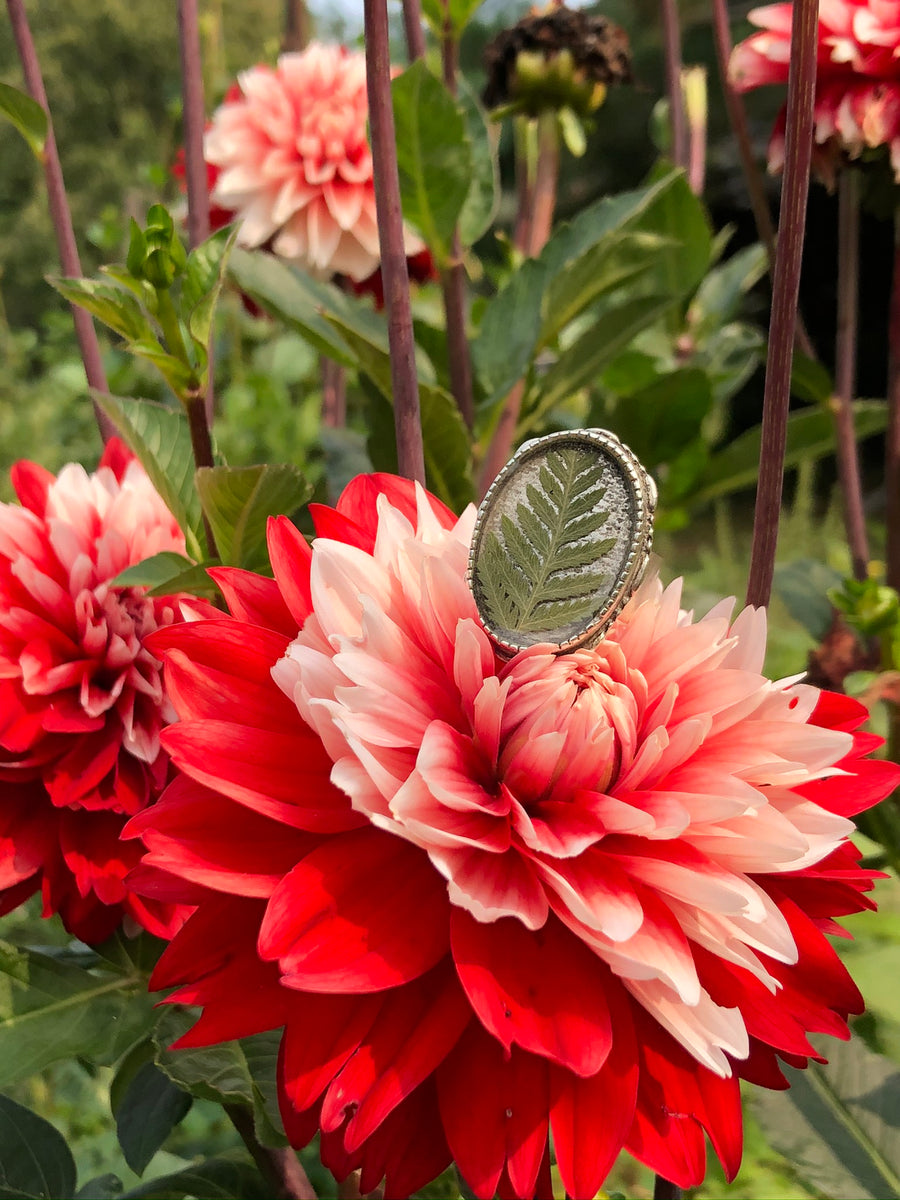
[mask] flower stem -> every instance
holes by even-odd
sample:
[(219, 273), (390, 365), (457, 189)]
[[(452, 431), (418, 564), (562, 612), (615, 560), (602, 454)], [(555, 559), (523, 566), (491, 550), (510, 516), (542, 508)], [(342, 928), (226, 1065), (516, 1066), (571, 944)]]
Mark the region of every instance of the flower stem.
[(322, 424), (330, 428), (343, 428), (346, 424), (346, 374), (343, 366), (324, 355), (321, 360), (322, 406)]
[(298, 52), (303, 50), (309, 42), (310, 36), (310, 17), (305, 0), (285, 0), (285, 13), (284, 32), (282, 40), (282, 52)]
[(846, 166), (840, 171), (839, 186), (838, 272), (837, 324), (834, 404), (837, 441), (837, 462), (843, 499), (844, 519), (854, 576), (861, 581), (867, 579), (869, 554), (852, 405), (855, 387), (858, 319), (860, 209), (859, 204), (859, 178), (855, 168)]
[(420, 0), (402, 0), (404, 26), (408, 50), (409, 61), (413, 62), (425, 56), (426, 52), (426, 44), (421, 11)]
[(678, 7), (678, 0), (661, 0), (661, 9), (665, 58), (666, 77), (672, 145), (671, 150), (674, 164), (687, 170), (689, 163), (688, 136), (681, 77), (682, 66), (681, 49), (681, 38)]
[(818, 15), (818, 0), (794, 0), (788, 88), (785, 163), (769, 332), (769, 342), (764, 395), (760, 465), (746, 603), (754, 606), (768, 605), (773, 577), (781, 501), (796, 310), (798, 299), (813, 137), (813, 106), (815, 86)]
[[(64, 181), (43, 79), (23, 0), (6, 0), (12, 29), (29, 94), (47, 113), (47, 132), (43, 160), (50, 212), (55, 233), (63, 275), (76, 278), (81, 276), (81, 268)], [(89, 387), (104, 394), (108, 390), (99, 344), (91, 316), (85, 309), (73, 304), (71, 308), (82, 361)], [(102, 439), (106, 443), (116, 430), (95, 400), (93, 410)]]
[[(754, 155), (746, 113), (741, 97), (731, 83), (729, 75), (729, 63), (732, 51), (732, 44), (727, 6), (727, 0), (712, 0), (712, 14), (720, 79), (730, 124), (737, 146), (757, 235), (767, 252), (770, 277), (774, 278), (776, 255), (776, 236), (763, 178)], [(809, 358), (816, 359), (817, 355), (805, 327), (799, 306), (795, 315), (795, 337), (798, 348)]]
[[(189, 245), (193, 250), (208, 237), (210, 232), (209, 193), (203, 144), (205, 123), (205, 104), (198, 18), (197, 0), (178, 0), (178, 20), (185, 155), (185, 175), (187, 188)], [(211, 347), (207, 347), (208, 355), (208, 382), (205, 401), (207, 421), (212, 423), (214, 411), (213, 364)]]
[(391, 72), (388, 18), (386, 0), (364, 0), (367, 82), (377, 216), (388, 327), (398, 466), (400, 474), (425, 484), (424, 456), (408, 271), (405, 250), (391, 91)]
[(655, 1175), (654, 1180), (654, 1200), (681, 1200), (682, 1194), (682, 1189), (670, 1181), (659, 1175)]
[(889, 344), (888, 383), (888, 400), (889, 410), (885, 468), (887, 541), (886, 554), (886, 580), (889, 586), (900, 590), (900, 211), (895, 216), (895, 247), (892, 288), (889, 309), (888, 326)]
[[(451, 235), (450, 262), (443, 267), (441, 277), (445, 316), (449, 370), (451, 390), (467, 427), (471, 430), (474, 424), (474, 405), (471, 358), (467, 334), (466, 273), (462, 258), (462, 246), (458, 226)], [(443, 78), (450, 95), (457, 96), (458, 46), (449, 10), (449, 0), (443, 0), (445, 16), (441, 43)]]
[(316, 1194), (295, 1152), (290, 1147), (282, 1148), (265, 1147), (256, 1138), (252, 1114), (249, 1109), (241, 1105), (225, 1104), (223, 1108), (271, 1189), (274, 1200), (316, 1200)]

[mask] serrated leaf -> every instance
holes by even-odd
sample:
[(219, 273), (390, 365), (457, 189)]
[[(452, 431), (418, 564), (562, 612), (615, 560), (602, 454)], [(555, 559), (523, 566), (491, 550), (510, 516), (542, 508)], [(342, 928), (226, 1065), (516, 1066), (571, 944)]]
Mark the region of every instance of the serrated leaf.
[(150, 596), (165, 596), (184, 592), (202, 596), (218, 596), (219, 590), (207, 572), (207, 566), (219, 565), (216, 559), (204, 564), (197, 564), (173, 551), (164, 551), (127, 568), (110, 581), (110, 586), (127, 587), (148, 587)]
[(250, 570), (265, 569), (268, 565), (266, 542), (266, 524), (270, 516), (289, 515), (307, 501), (312, 493), (312, 488), (300, 470), (292, 464), (267, 464), (240, 468), (222, 467), (200, 468), (196, 473), (196, 484), (204, 511), (210, 523), (222, 561), (227, 564)]
[(580, 389), (593, 383), (604, 366), (643, 330), (654, 323), (674, 302), (671, 295), (652, 295), (628, 300), (605, 313), (562, 354), (554, 365), (535, 385), (526, 403), (526, 413), (519, 426), (519, 436), (538, 427), (546, 415)]
[(792, 562), (776, 564), (773, 585), (775, 593), (782, 601), (793, 618), (811, 633), (818, 642), (826, 636), (834, 616), (833, 606), (826, 593), (831, 588), (839, 586), (843, 580), (841, 574), (826, 564), (812, 559), (800, 559)]
[(472, 185), (472, 149), (464, 117), (458, 105), (445, 86), (428, 68), (421, 58), (391, 81), (401, 197), (404, 219), (419, 232), (440, 265), (445, 264), (449, 258), (451, 238)]
[(0, 1088), (29, 1076), (62, 1059), (80, 1056), (96, 1062), (112, 1062), (153, 1025), (152, 1001), (146, 994), (146, 977), (138, 972), (118, 973), (99, 969), (90, 971), (70, 963), (60, 962), (46, 954), (18, 948), (0, 941)]
[(130, 343), (142, 342), (148, 345), (157, 344), (154, 326), (142, 309), (134, 293), (113, 283), (85, 278), (64, 278), (48, 277), (49, 283), (68, 301), (83, 308)]
[(205, 1200), (271, 1200), (272, 1190), (255, 1169), (244, 1161), (231, 1161), (223, 1157), (204, 1161), (178, 1172), (151, 1180), (123, 1194), (122, 1200), (181, 1200), (185, 1197), (201, 1197)]
[(170, 1045), (192, 1025), (196, 1015), (182, 1009), (171, 1007), (164, 1012), (153, 1035), (157, 1048), (156, 1063), (172, 1082), (194, 1096), (221, 1104), (240, 1104), (253, 1110), (257, 1137), (267, 1145), (283, 1145), (285, 1141), (277, 1104), (277, 1059), (281, 1036), (280, 1029), (204, 1048), (177, 1050)]
[(126, 347), (130, 353), (151, 363), (160, 373), (174, 394), (179, 397), (200, 387), (201, 383), (198, 373), (182, 360), (166, 350), (156, 341), (144, 338), (130, 342)]
[(72, 1196), (76, 1182), (76, 1168), (72, 1154), (64, 1138), (50, 1123), (6, 1096), (0, 1095), (0, 1198), (11, 1200), (26, 1200), (31, 1197), (46, 1200), (64, 1199)]
[(195, 347), (203, 362), (207, 360), (208, 346), (214, 313), (222, 288), (230, 255), (235, 243), (237, 228), (231, 225), (217, 231), (188, 254), (184, 276), (182, 277), (180, 299), (181, 315), (192, 337)]
[(688, 312), (688, 322), (694, 337), (699, 340), (734, 319), (738, 314), (742, 297), (767, 273), (768, 259), (765, 248), (758, 242), (739, 251), (723, 263), (712, 268), (702, 280), (691, 302)]
[(194, 486), (194, 460), (187, 420), (182, 413), (152, 402), (108, 395), (94, 392), (95, 400), (110, 419), (123, 439), (145, 468), (151, 481), (172, 513), (185, 535), (188, 553), (195, 559), (203, 558), (202, 528), (200, 502)]
[[(761, 436), (761, 426), (756, 426), (739, 437), (712, 457), (684, 502), (694, 506), (707, 503), (712, 499), (755, 485), (758, 477)], [(835, 443), (834, 421), (831, 413), (820, 409), (805, 409), (790, 414), (788, 419), (785, 467), (797, 466), (800, 462), (820, 458), (834, 451)], [(853, 407), (856, 433), (858, 440), (883, 432), (887, 425), (887, 407), (882, 401), (856, 401)]]
[(184, 1119), (192, 1104), (191, 1096), (176, 1086), (151, 1060), (140, 1066), (120, 1100), (115, 1114), (118, 1139), (128, 1166), (140, 1176), (174, 1128)]
[(30, 96), (7, 84), (0, 82), (0, 113), (17, 129), (39, 161), (43, 161), (48, 128), (48, 119), (45, 109)]
[(465, 247), (472, 245), (488, 231), (496, 215), (501, 195), (498, 154), (496, 147), (497, 139), (493, 137), (486, 115), (477, 95), (463, 75), (458, 76), (458, 105), (464, 118), (471, 146), (471, 180), (468, 193), (459, 215), (458, 225), (461, 243)]
[(871, 1200), (900, 1197), (900, 1072), (893, 1062), (866, 1049), (861, 1039), (853, 1035), (848, 1043), (814, 1038), (830, 1061), (824, 1066), (811, 1061), (806, 1071), (783, 1067), (791, 1083), (789, 1092), (760, 1091), (755, 1097), (754, 1110), (772, 1146), (790, 1159), (801, 1178), (833, 1200)]
[[(587, 620), (596, 609), (596, 597), (607, 581), (598, 560), (616, 541), (597, 537), (610, 514), (599, 507), (604, 495), (603, 466), (595, 454), (571, 445), (548, 451), (537, 483), (529, 490), (541, 493), (542, 505), (517, 503), (515, 520), (505, 512), (500, 518), (500, 531), (486, 534), (476, 562), (476, 582), (484, 593), (490, 622), (495, 629), (526, 633), (542, 632)], [(590, 514), (582, 515), (585, 504), (590, 504)]]

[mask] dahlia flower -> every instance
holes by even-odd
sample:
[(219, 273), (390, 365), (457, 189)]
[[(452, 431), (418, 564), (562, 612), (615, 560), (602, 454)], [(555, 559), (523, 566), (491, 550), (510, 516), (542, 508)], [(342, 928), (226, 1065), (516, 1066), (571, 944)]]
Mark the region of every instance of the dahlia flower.
[[(342, 274), (357, 282), (369, 277), (380, 263), (372, 157), (367, 138), (367, 102), (365, 56), (340, 46), (311, 43), (303, 52), (282, 54), (275, 68), (260, 64), (244, 72), (214, 114), (205, 136), (205, 158), (215, 170), (211, 199), (216, 208), (234, 213), (240, 224), (238, 243), (248, 247), (270, 246), (274, 253), (320, 275)], [(422, 243), (410, 234), (407, 238), (408, 253), (420, 251)]]
[(696, 1185), (704, 1175), (707, 1133), (731, 1178), (741, 1157), (740, 1077), (777, 1089), (787, 1086), (778, 1064), (817, 1058), (808, 1031), (847, 1036), (845, 1017), (862, 1009), (861, 997), (826, 937), (839, 915), (870, 907), (872, 879), (849, 840), (851, 815), (881, 799), (898, 780), (898, 767), (862, 758), (879, 740), (854, 731), (866, 714), (854, 700), (761, 675), (766, 614), (748, 608), (732, 621), (727, 602), (697, 621), (680, 608), (679, 586), (647, 581), (597, 648), (558, 657), (545, 645), (499, 660), (477, 618), (465, 575), (474, 511), (458, 518), (411, 483), (378, 475), (355, 479), (334, 508), (313, 507), (318, 536), (311, 547), (284, 517), (270, 526), (274, 581), (233, 569), (214, 570), (233, 616), (171, 627), (153, 636), (180, 721), (163, 731), (164, 744), (183, 774), (128, 828), (148, 846), (142, 881), (148, 893), (188, 895), (200, 904), (161, 958), (151, 985), (177, 988), (168, 1001), (202, 1006), (202, 1016), (178, 1044), (195, 1047), (284, 1025), (279, 1064), (280, 1101), (286, 1132), (298, 1147), (320, 1130), (323, 1162), (340, 1178), (360, 1167), (363, 1194), (386, 1176), (386, 1195), (406, 1197), (454, 1161), (477, 1197), (529, 1197), (549, 1187), (548, 1128), (567, 1193), (593, 1197), (622, 1147), (678, 1185)]
[[(820, 0), (819, 15), (817, 79), (814, 112), (814, 166), (827, 183), (833, 182), (835, 166), (844, 155), (856, 160), (867, 149), (888, 146), (895, 177), (900, 181), (900, 7), (895, 0)], [(767, 84), (787, 83), (792, 21), (792, 3), (775, 3), (751, 11), (748, 17), (760, 30), (734, 48), (729, 70), (731, 82), (741, 92)], [(769, 170), (779, 171), (784, 163), (785, 111), (779, 115), (769, 148)]]
[(140, 464), (114, 439), (93, 476), (76, 463), (65, 466), (57, 477), (32, 462), (19, 462), (12, 470), (12, 481), (21, 504), (0, 504), (0, 913), (8, 912), (37, 890), (42, 890), (45, 916), (59, 911), (67, 930), (87, 942), (99, 942), (127, 916), (160, 936), (171, 932), (176, 911), (133, 894), (123, 880), (140, 859), (132, 844), (118, 842), (125, 821), (157, 797), (169, 775), (168, 760), (160, 745), (160, 729), (174, 715), (162, 689), (160, 664), (143, 643), (150, 632), (179, 620), (175, 598), (149, 598), (144, 588), (110, 586), (110, 581), (127, 567), (163, 550), (185, 551), (183, 535)]

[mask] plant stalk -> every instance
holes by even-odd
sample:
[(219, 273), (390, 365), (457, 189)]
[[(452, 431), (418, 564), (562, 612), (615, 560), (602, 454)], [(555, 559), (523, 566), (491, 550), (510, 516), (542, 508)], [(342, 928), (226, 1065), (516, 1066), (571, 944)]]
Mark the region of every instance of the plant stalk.
[(422, 19), (420, 0), (402, 0), (404, 26), (409, 60), (413, 62), (425, 56), (426, 52), (426, 43)]
[(672, 146), (672, 158), (676, 166), (689, 169), (689, 158), (688, 135), (681, 76), (682, 64), (681, 35), (677, 0), (661, 0), (661, 6), (666, 78)]
[(681, 1200), (682, 1196), (682, 1189), (670, 1181), (659, 1175), (655, 1175), (654, 1180), (654, 1200)]
[(343, 428), (346, 424), (346, 374), (345, 367), (324, 355), (321, 360), (322, 406), (322, 424), (329, 428)]
[[(198, 17), (198, 0), (178, 0), (178, 23), (185, 153), (185, 176), (187, 188), (189, 246), (194, 249), (210, 236), (209, 192), (203, 144), (206, 121), (202, 64)], [(214, 414), (213, 358), (211, 344), (208, 348), (208, 385), (204, 400), (208, 422), (212, 423)]]
[(399, 473), (425, 484), (424, 455), (408, 271), (405, 248), (391, 91), (391, 72), (388, 17), (386, 0), (364, 0), (367, 83), (377, 216), (390, 349), (390, 360)]
[(311, 24), (310, 15), (305, 0), (285, 0), (285, 11), (284, 32), (282, 40), (282, 52), (298, 52), (304, 50), (310, 39), (310, 30)]
[[(61, 267), (65, 276), (79, 278), (82, 272), (49, 106), (39, 63), (23, 0), (6, 0), (10, 21), (28, 92), (47, 114), (47, 132), (43, 160), (49, 207), (56, 238)], [(88, 311), (73, 303), (71, 309), (81, 356), (89, 388), (104, 393), (109, 391), (99, 344), (92, 318)], [(103, 441), (107, 441), (115, 434), (115, 427), (96, 402), (92, 401), (96, 421)]]
[[(471, 357), (467, 334), (466, 272), (462, 257), (461, 237), (457, 225), (451, 237), (450, 261), (442, 267), (441, 279), (445, 316), (449, 372), (451, 389), (463, 419), (470, 430), (474, 427), (474, 402)], [(452, 96), (457, 96), (458, 47), (449, 10), (449, 0), (443, 0), (445, 16), (441, 44), (443, 77), (445, 85)]]
[(760, 466), (746, 603), (764, 607), (769, 601), (773, 577), (781, 501), (796, 310), (798, 300), (813, 138), (813, 108), (815, 87), (818, 16), (818, 0), (794, 0), (788, 88), (785, 163), (769, 332), (769, 345), (764, 393)]
[(837, 459), (847, 537), (855, 579), (864, 581), (868, 573), (869, 552), (852, 405), (855, 389), (858, 322), (860, 205), (858, 173), (853, 167), (844, 166), (839, 175), (838, 280), (834, 410), (837, 440)]
[(271, 1187), (274, 1200), (317, 1200), (316, 1194), (295, 1152), (290, 1147), (278, 1148), (264, 1146), (256, 1139), (252, 1114), (249, 1109), (241, 1105), (225, 1104), (224, 1109), (267, 1183)]
[[(745, 108), (741, 97), (730, 81), (729, 64), (733, 47), (726, 0), (712, 0), (712, 16), (720, 78), (726, 109), (739, 154), (751, 209), (758, 237), (768, 253), (770, 279), (774, 278), (776, 255), (776, 236), (763, 177), (755, 158)], [(798, 348), (808, 357), (815, 360), (817, 356), (798, 306), (795, 316), (795, 337)]]
[(895, 245), (892, 286), (888, 322), (889, 350), (888, 377), (888, 399), (889, 409), (885, 471), (887, 544), (886, 551), (886, 580), (889, 586), (900, 590), (900, 210), (895, 215)]
[[(519, 189), (519, 202), (527, 207), (519, 212), (516, 224), (516, 237), (523, 236), (526, 240), (522, 249), (531, 257), (537, 257), (545, 246), (552, 229), (560, 161), (559, 132), (556, 113), (544, 113), (538, 120), (538, 150), (532, 185)], [(507, 396), (482, 465), (479, 482), (479, 497), (483, 498), (494, 479), (511, 456), (525, 391), (525, 380), (519, 380)], [(525, 151), (523, 157), (528, 157), (529, 139), (523, 130), (523, 136), (517, 140), (517, 150)], [(528, 166), (523, 164), (521, 170), (530, 178)]]

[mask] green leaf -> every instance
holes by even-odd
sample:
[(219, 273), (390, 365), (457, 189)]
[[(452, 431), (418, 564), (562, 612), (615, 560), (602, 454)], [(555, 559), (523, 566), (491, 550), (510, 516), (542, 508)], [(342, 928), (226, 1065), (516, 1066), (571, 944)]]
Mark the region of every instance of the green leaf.
[(816, 641), (821, 641), (828, 631), (834, 616), (834, 609), (826, 594), (828, 590), (841, 584), (842, 576), (838, 571), (817, 560), (799, 559), (787, 564), (783, 563), (775, 564), (774, 591), (784, 604), (793, 619), (809, 631)]
[(313, 490), (298, 467), (291, 464), (268, 464), (236, 468), (221, 466), (199, 469), (196, 473), (196, 484), (204, 511), (210, 524), (222, 562), (250, 570), (264, 570), (268, 565), (266, 542), (266, 527), (269, 516), (290, 515), (310, 498)]
[(806, 1070), (782, 1067), (791, 1084), (790, 1091), (772, 1092), (759, 1089), (753, 1108), (772, 1146), (788, 1158), (804, 1181), (833, 1200), (871, 1200), (900, 1197), (900, 1072), (892, 1061), (869, 1052), (859, 1038), (854, 1036), (847, 1042), (813, 1038), (830, 1059), (826, 1067), (812, 1061)]
[(501, 196), (499, 168), (496, 142), (477, 94), (461, 74), (458, 78), (459, 99), (458, 105), (462, 113), (471, 145), (471, 180), (468, 193), (459, 215), (458, 228), (463, 247), (471, 246), (489, 230), (496, 215)]
[(536, 384), (526, 404), (526, 415), (519, 425), (519, 434), (534, 430), (549, 413), (578, 390), (592, 383), (605, 365), (632, 341), (637, 334), (657, 320), (673, 302), (671, 295), (632, 298), (605, 313), (562, 354), (553, 367)]
[(0, 941), (0, 1088), (33, 1074), (55, 1061), (78, 1056), (97, 1062), (113, 1062), (153, 1024), (152, 1001), (146, 993), (146, 977), (138, 972), (120, 973), (98, 969), (91, 970), (58, 961), (46, 954), (17, 948)]
[(122, 1181), (115, 1174), (107, 1173), (88, 1180), (75, 1194), (75, 1200), (118, 1200), (122, 1195), (124, 1188)]
[(12, 1199), (39, 1198), (46, 1200), (71, 1197), (76, 1186), (76, 1168), (72, 1154), (62, 1135), (48, 1122), (6, 1096), (0, 1095), (0, 1197)]
[(791, 393), (807, 402), (825, 405), (829, 402), (834, 392), (834, 383), (828, 370), (818, 361), (811, 358), (799, 351), (795, 350), (792, 363), (791, 382)]
[(349, 299), (332, 285), (315, 280), (263, 251), (249, 252), (235, 247), (229, 259), (228, 276), (239, 289), (249, 295), (267, 312), (301, 333), (314, 348), (344, 366), (353, 367), (357, 365), (345, 342), (326, 319), (326, 315), (339, 315), (345, 323), (353, 323), (353, 309)]
[(126, 443), (143, 465), (151, 481), (174, 516), (185, 535), (189, 555), (198, 560), (203, 557), (200, 501), (194, 486), (194, 460), (187, 420), (182, 413), (152, 402), (94, 393), (95, 400), (110, 419)]
[[(685, 499), (692, 506), (704, 504), (715, 498), (755, 485), (758, 477), (762, 427), (756, 426), (739, 437), (710, 459), (708, 466), (698, 480), (694, 492)], [(818, 409), (805, 409), (789, 415), (788, 422), (785, 467), (797, 466), (801, 461), (820, 458), (833, 452), (835, 444), (834, 422), (831, 413)], [(857, 437), (861, 439), (883, 432), (887, 425), (887, 406), (881, 401), (858, 401), (853, 405)]]
[(451, 30), (455, 39), (459, 37), (484, 0), (422, 0), (422, 11), (437, 37), (444, 36), (446, 23), (449, 18)]
[(742, 298), (767, 272), (768, 260), (765, 248), (757, 243), (739, 251), (723, 263), (711, 269), (703, 279), (691, 303), (688, 313), (688, 322), (694, 337), (700, 339), (738, 316)]
[(654, 288), (675, 298), (686, 296), (694, 290), (707, 273), (713, 254), (712, 230), (707, 213), (701, 201), (694, 195), (683, 173), (679, 172), (672, 180), (670, 169), (660, 163), (651, 174), (651, 178), (668, 185), (634, 223), (634, 229), (655, 234), (668, 240), (668, 245), (660, 251), (652, 281)]
[(183, 556), (171, 551), (163, 551), (126, 569), (110, 581), (110, 586), (127, 587), (148, 587), (150, 596), (165, 596), (183, 592), (204, 596), (217, 596), (219, 592), (217, 586), (207, 573), (207, 566), (219, 565), (216, 559), (204, 564), (196, 564)]
[(138, 1070), (122, 1097), (115, 1114), (118, 1139), (128, 1166), (137, 1174), (141, 1175), (174, 1128), (184, 1119), (192, 1104), (192, 1097), (176, 1086), (153, 1062), (145, 1062)]
[(129, 343), (141, 343), (149, 346), (158, 344), (154, 327), (132, 291), (102, 280), (47, 277), (49, 282), (68, 301), (83, 308), (118, 334)]
[(207, 360), (208, 346), (213, 317), (224, 280), (230, 254), (233, 248), (237, 234), (236, 226), (228, 226), (214, 233), (188, 255), (180, 293), (181, 316), (187, 326), (202, 362)]
[(515, 520), (505, 512), (500, 519), (500, 534), (490, 530), (485, 536), (476, 563), (476, 578), (494, 629), (533, 634), (583, 622), (597, 610), (597, 595), (609, 581), (599, 566), (599, 558), (616, 544), (616, 538), (596, 538), (610, 514), (599, 506), (605, 495), (603, 463), (595, 454), (572, 445), (549, 451), (539, 472), (539, 482), (527, 485), (527, 502), (518, 502)]
[(445, 86), (420, 59), (392, 81), (392, 90), (401, 198), (404, 217), (421, 235), (440, 265), (446, 264), (450, 254), (451, 238), (472, 185), (472, 149), (464, 117), (458, 105)]
[(123, 1194), (122, 1200), (181, 1200), (185, 1197), (201, 1197), (205, 1200), (271, 1200), (272, 1190), (263, 1180), (257, 1171), (247, 1163), (220, 1158), (204, 1161), (178, 1172), (151, 1180)]
[(615, 432), (633, 451), (645, 467), (652, 468), (678, 457), (685, 447), (700, 435), (702, 422), (712, 407), (713, 398), (708, 378), (704, 372), (695, 368), (685, 368), (662, 376), (648, 386), (633, 393), (617, 404), (612, 424)]
[[(460, 512), (473, 498), (470, 436), (452, 396), (442, 389), (422, 380), (420, 375), (419, 386), (420, 408), (427, 481), (429, 488), (455, 511)], [(358, 335), (356, 331), (333, 319), (357, 357), (361, 369), (387, 401), (393, 401), (389, 354), (386, 348)], [(389, 431), (380, 423), (383, 436), (370, 438), (369, 449), (376, 469), (397, 470), (395, 438), (391, 419)]]
[(0, 112), (17, 130), (29, 146), (37, 159), (43, 161), (48, 128), (48, 120), (46, 112), (43, 107), (28, 95), (4, 83), (0, 83)]

